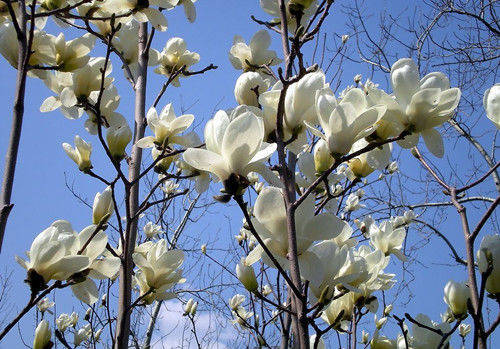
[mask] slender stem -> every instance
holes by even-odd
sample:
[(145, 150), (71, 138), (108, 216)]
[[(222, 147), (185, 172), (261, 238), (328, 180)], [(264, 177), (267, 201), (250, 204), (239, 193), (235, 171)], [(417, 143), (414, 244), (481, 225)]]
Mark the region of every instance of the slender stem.
[(16, 26), (18, 41), (18, 54), (17, 77), (12, 121), (8, 147), (5, 157), (5, 162), (3, 174), (2, 186), (0, 194), (0, 253), (9, 215), (13, 207), (11, 200), (19, 147), (21, 135), (25, 104), (24, 105), (28, 68), (28, 64), (31, 52), (31, 48), (32, 40), (28, 40), (27, 35), (27, 17), (25, 0), (19, 0), (20, 18), (19, 24), (12, 10), (13, 21)]
[[(122, 349), (128, 347), (128, 341), (130, 333), (130, 313), (129, 311), (131, 302), (132, 280), (133, 265), (132, 256), (135, 246), (137, 234), (138, 222), (136, 215), (139, 208), (139, 181), (131, 185), (126, 185), (125, 190), (126, 194), (127, 216), (127, 223), (125, 241), (122, 262), (120, 270), (119, 295), (115, 349)], [(148, 36), (148, 23), (140, 23), (138, 37), (138, 72), (135, 87), (135, 117), (134, 144), (144, 136), (146, 123), (145, 118), (146, 87), (148, 54), (146, 48)], [(132, 182), (140, 174), (140, 170), (142, 155), (142, 149), (134, 145), (132, 149), (131, 160), (129, 164), (129, 181)]]

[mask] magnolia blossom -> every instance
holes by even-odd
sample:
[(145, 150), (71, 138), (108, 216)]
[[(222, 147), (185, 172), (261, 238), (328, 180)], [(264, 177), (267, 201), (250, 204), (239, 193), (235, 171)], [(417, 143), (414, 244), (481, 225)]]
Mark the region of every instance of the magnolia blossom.
[(328, 144), (321, 138), (315, 145), (313, 150), (314, 154), (314, 162), (316, 173), (320, 174), (329, 169), (333, 165), (334, 161), (333, 157), (331, 156), (328, 148)]
[(74, 139), (75, 147), (74, 149), (69, 143), (63, 143), (62, 146), (67, 155), (78, 165), (80, 171), (86, 172), (92, 168), (92, 166), (90, 158), (92, 150), (91, 144), (84, 141), (80, 136), (76, 135)]
[(316, 93), (315, 106), (319, 123), (323, 130), (324, 134), (309, 124), (308, 125), (311, 131), (316, 135), (325, 140), (328, 144), (329, 150), (334, 157), (338, 157), (349, 153), (354, 143), (369, 134), (373, 131), (372, 127), (383, 115), (386, 111), (386, 107), (382, 105), (369, 106), (364, 102), (365, 98), (363, 92), (359, 89), (352, 89), (344, 96), (340, 102), (337, 102), (332, 90), (327, 86)]
[(461, 93), (459, 88), (450, 88), (450, 81), (443, 73), (435, 72), (428, 74), (420, 80), (418, 69), (414, 61), (408, 58), (397, 60), (391, 68), (391, 82), (396, 100), (402, 112), (402, 123), (406, 131), (411, 134), (398, 142), (403, 148), (411, 148), (417, 145), (421, 134), (429, 151), (438, 157), (442, 157), (445, 152), (441, 135), (435, 128), (450, 119), (458, 105)]
[[(5, 22), (0, 25), (0, 42), (2, 43), (0, 46), (0, 53), (16, 70), (18, 66), (18, 51), (19, 43), (14, 25), (10, 22)], [(32, 51), (33, 52), (30, 56), (29, 63), (31, 65), (50, 65), (52, 63), (52, 50), (50, 37), (45, 32), (41, 31), (35, 30), (33, 34)], [(44, 72), (35, 70), (31, 75), (42, 77)]]
[(40, 233), (33, 241), (29, 252), (26, 253), (29, 259), (27, 262), (16, 255), (16, 261), (29, 272), (27, 279), (30, 284), (31, 289), (36, 292), (44, 288), (47, 283), (51, 280), (58, 280), (62, 281), (67, 279), (73, 275), (88, 268), (90, 264), (90, 260), (88, 256), (77, 254), (76, 246), (77, 236), (75, 232), (66, 224), (60, 224), (60, 221), (56, 221), (49, 227)]
[(258, 287), (258, 283), (256, 279), (255, 272), (252, 266), (247, 265), (245, 258), (242, 258), (240, 262), (236, 266), (236, 273), (239, 280), (248, 291), (252, 292), (256, 291)]
[(404, 240), (406, 236), (405, 228), (394, 228), (391, 222), (385, 220), (378, 228), (374, 223), (370, 227), (370, 243), (376, 248), (381, 251), (387, 256), (390, 254), (394, 254), (396, 257), (402, 261), (406, 261), (407, 259), (401, 251)]
[[(306, 27), (308, 23), (310, 18), (316, 11), (318, 7), (317, 0), (285, 0), (286, 8), (287, 27), (290, 32), (294, 33), (299, 25), (304, 27)], [(267, 13), (273, 17), (273, 22), (280, 23), (281, 12), (279, 6), (279, 2), (272, 0), (260, 0), (260, 5), (263, 10)], [(293, 9), (293, 3), (303, 3), (307, 5), (302, 7), (301, 11), (301, 20), (298, 26), (296, 18), (292, 15)]]
[(249, 312), (244, 308), (240, 306), (241, 307), (238, 307), (232, 311), (233, 316), (233, 320), (231, 322), (235, 325), (237, 324), (243, 328), (247, 328), (248, 326), (248, 319), (250, 319), (254, 314), (253, 312)]
[[(415, 324), (412, 324), (412, 334), (408, 333), (408, 337), (409, 347), (417, 349), (437, 348), (442, 340), (442, 336), (435, 332), (425, 328), (419, 326)], [(429, 316), (422, 314), (418, 314), (414, 319), (419, 323), (435, 329), (438, 329), (445, 333), (449, 332), (451, 329), (449, 323), (445, 322), (439, 324), (430, 320)], [(450, 336), (444, 342), (444, 346), (449, 342)], [(402, 343), (404, 347), (404, 339)]]
[(176, 5), (177, 0), (150, 0), (146, 3), (144, 3), (139, 0), (134, 0), (116, 1), (116, 0), (112, 2), (116, 7), (115, 13), (131, 13), (131, 17), (138, 22), (149, 22), (156, 30), (165, 31), (168, 25), (165, 16), (157, 8), (153, 8), (153, 6), (162, 8), (171, 9)]
[(325, 74), (321, 71), (317, 71), (306, 75), (297, 82), (290, 85), (287, 90), (285, 97), (285, 116), (284, 121), (287, 127), (291, 130), (295, 130), (302, 127), (304, 122), (315, 124), (317, 123), (317, 114), (315, 106), (315, 99), (316, 91), (329, 87), (329, 84), (325, 83)]
[(134, 262), (140, 270), (135, 273), (135, 279), (139, 288), (140, 296), (144, 298), (144, 302), (149, 304), (155, 300), (164, 300), (174, 298), (175, 294), (169, 291), (174, 285), (186, 281), (182, 277), (182, 270), (178, 268), (182, 265), (185, 256), (181, 250), (168, 250), (166, 241), (162, 239), (152, 245), (145, 255), (134, 251), (133, 258)]
[(240, 294), (235, 294), (229, 301), (229, 305), (231, 309), (232, 310), (236, 310), (245, 300), (245, 296), (244, 296)]
[[(154, 71), (158, 74), (164, 75), (169, 77), (183, 67), (187, 70), (191, 66), (199, 62), (200, 56), (198, 53), (190, 51), (186, 49), (187, 46), (183, 38), (174, 37), (168, 40), (165, 47), (161, 52), (157, 53), (158, 56), (156, 60), (158, 61), (159, 65)], [(172, 84), (175, 86), (180, 86), (179, 78), (180, 74), (173, 79)]]
[(58, 70), (65, 72), (70, 72), (83, 67), (89, 62), (90, 58), (88, 55), (92, 49), (95, 43), (96, 37), (88, 33), (78, 38), (68, 41), (66, 41), (63, 33), (62, 32), (56, 37), (50, 36), (53, 43), (53, 54), (55, 65), (58, 66)]
[(105, 64), (105, 57), (98, 57), (96, 58), (91, 58), (88, 64), (79, 69), (74, 71), (71, 75), (71, 84), (63, 88), (60, 94), (60, 100), (63, 106), (68, 107), (68, 108), (76, 105), (79, 101), (86, 100), (93, 91), (99, 91), (102, 85), (106, 88), (110, 86), (114, 78), (108, 76), (112, 70), (112, 65), (108, 62), (104, 75), (104, 83), (101, 82), (101, 69), (103, 69)]
[(114, 206), (111, 187), (108, 186), (102, 193), (96, 193), (93, 204), (93, 224), (99, 224), (103, 220), (107, 221), (114, 211)]
[[(391, 158), (392, 144), (384, 144), (384, 145), (363, 153), (348, 161), (348, 165), (350, 172), (349, 179), (353, 180), (356, 178), (361, 178), (366, 177), (376, 170), (380, 170), (386, 167), (389, 163)], [(352, 144), (351, 152), (355, 152), (361, 150), (370, 144), (363, 138)]]
[(269, 144), (264, 142), (264, 126), (262, 120), (253, 113), (247, 110), (231, 119), (225, 111), (220, 111), (205, 125), (205, 135), (206, 149), (190, 148), (185, 151), (183, 155), (185, 161), (196, 169), (213, 173), (223, 182), (227, 192), (233, 194), (240, 190), (241, 180), (238, 176), (245, 177), (249, 173), (253, 171), (260, 173), (267, 180), (273, 180), (274, 174), (263, 164), (272, 154), (276, 148), (276, 144)]
[(494, 85), (485, 92), (483, 99), (483, 105), (486, 112), (487, 117), (496, 125), (496, 127), (500, 129), (500, 83), (497, 83)]
[(444, 301), (449, 307), (451, 311), (455, 317), (460, 318), (464, 317), (468, 311), (467, 306), (467, 302), (470, 297), (470, 291), (468, 286), (464, 283), (456, 282), (451, 280), (444, 286)]
[[(108, 128), (117, 128), (128, 123), (123, 116), (115, 111), (120, 103), (120, 97), (115, 86), (110, 84), (104, 91), (101, 96), (99, 112), (100, 110), (100, 118), (91, 110), (85, 110), (89, 117), (84, 124), (85, 128), (90, 134), (97, 135), (100, 121), (101, 127)], [(88, 100), (91, 104), (96, 105), (101, 91), (93, 91), (88, 95)]]
[(459, 333), (462, 338), (464, 338), (468, 335), (467, 334), (471, 332), (471, 325), (469, 324), (461, 323), (459, 326)]
[(78, 321), (78, 314), (74, 312), (70, 315), (69, 315), (65, 313), (60, 314), (58, 318), (56, 320), (56, 324), (59, 331), (63, 333), (65, 332), (67, 328), (71, 327), (75, 327)]
[(279, 64), (281, 60), (277, 58), (276, 51), (268, 49), (271, 43), (271, 38), (269, 34), (266, 30), (259, 30), (252, 38), (249, 45), (246, 44), (244, 39), (240, 36), (235, 36), (233, 40), (233, 45), (229, 52), (229, 58), (234, 68), (239, 70), (248, 71), (255, 71), (264, 65), (271, 66)]
[(87, 304), (92, 305), (99, 299), (99, 294), (98, 289), (94, 282), (90, 278), (99, 279), (112, 279), (117, 275), (120, 265), (120, 258), (112, 256), (104, 256), (108, 242), (108, 237), (103, 230), (97, 231), (97, 225), (90, 225), (83, 229), (77, 236), (75, 243), (75, 250), (79, 252), (81, 251), (81, 255), (88, 257), (90, 264), (88, 268), (89, 273), (84, 278), (74, 285), (71, 286), (73, 292), (78, 299)]
[(500, 294), (500, 234), (486, 235), (481, 242), (480, 247), (477, 253), (478, 266), (481, 273), (485, 273), (491, 266), (491, 272), (486, 283), (486, 290), (492, 294)]
[[(324, 149), (320, 149), (321, 155), (321, 159), (318, 158), (318, 149), (323, 146), (320, 144), (314, 148), (314, 155), (307, 151), (302, 152), (298, 154), (297, 164), (300, 171), (296, 173), (296, 181), (299, 186), (303, 188), (309, 187), (317, 178), (323, 168), (330, 163), (330, 158), (323, 153)], [(331, 172), (327, 177), (329, 185), (333, 188), (341, 181), (346, 178), (345, 174), (341, 172), (337, 168), (337, 172)], [(316, 192), (321, 193), (325, 191), (325, 185), (322, 181), (316, 188)], [(332, 199), (328, 203), (335, 206), (337, 204), (336, 199)]]
[[(351, 293), (347, 293), (330, 302), (328, 306), (323, 310), (321, 317), (324, 321), (330, 325), (335, 325), (335, 327), (345, 327), (347, 322), (351, 320), (352, 316), (352, 312), (354, 308), (354, 299)], [(338, 296), (337, 292), (334, 296)]]
[(51, 312), (49, 309), (53, 307), (55, 304), (56, 303), (51, 301), (47, 298), (44, 298), (37, 303), (37, 307), (41, 313), (43, 313), (48, 310), (49, 312)]
[(177, 117), (174, 112), (172, 104), (167, 104), (162, 110), (159, 116), (154, 107), (150, 108), (147, 114), (147, 123), (155, 135), (145, 137), (137, 141), (136, 145), (141, 148), (148, 148), (152, 147), (163, 148), (170, 144), (179, 144), (184, 145), (186, 142), (184, 138), (178, 135), (187, 129), (191, 125), (194, 120), (194, 115), (188, 114)]
[[(315, 241), (333, 239), (342, 231), (344, 222), (330, 213), (322, 213), (314, 216), (314, 199), (309, 195), (304, 202), (299, 206), (296, 212), (296, 228), (298, 261), (301, 274), (305, 279), (311, 281), (312, 285), (319, 286), (324, 273), (321, 260), (310, 248)], [(262, 190), (255, 203), (254, 210), (255, 219), (253, 223), (258, 233), (262, 238), (266, 246), (284, 269), (288, 269), (290, 264), (287, 257), (289, 252), (286, 212), (284, 198), (281, 189), (276, 187), (267, 187)], [(261, 259), (267, 266), (276, 267), (264, 251), (263, 247), (259, 245), (250, 252), (246, 260), (247, 264), (251, 265)]]
[(43, 320), (42, 319), (36, 328), (35, 333), (33, 345), (33, 349), (44, 349), (52, 347), (53, 343), (51, 341), (51, 332), (49, 324), (47, 320)]
[(67, 107), (63, 105), (60, 96), (64, 89), (72, 84), (72, 77), (71, 73), (59, 72), (57, 71), (52, 74), (47, 74), (43, 77), (43, 81), (48, 88), (56, 94), (56, 96), (51, 96), (45, 99), (40, 107), (40, 112), (44, 113), (53, 111), (59, 109), (64, 116), (69, 119), (77, 119), (83, 115), (83, 108), (79, 108), (78, 106), (74, 105)]
[(132, 138), (132, 132), (128, 124), (124, 123), (122, 125), (110, 127), (107, 132), (106, 137), (107, 145), (111, 154), (113, 158), (119, 161), (125, 157), (125, 149)]
[(75, 347), (80, 345), (82, 343), (90, 338), (92, 334), (92, 328), (90, 323), (88, 323), (78, 330), (74, 332), (74, 340), (73, 340)]
[(265, 92), (268, 88), (268, 82), (263, 78), (261, 74), (257, 72), (253, 72), (249, 71), (242, 74), (237, 80), (235, 85), (234, 94), (236, 101), (241, 105), (245, 105), (259, 107), (258, 97), (261, 93)]
[(196, 20), (196, 9), (194, 5), (194, 3), (198, 0), (171, 0), (171, 2), (173, 2), (177, 1), (177, 6), (183, 6), (186, 18), (192, 23)]
[(159, 234), (161, 234), (164, 232), (161, 230), (161, 226), (157, 225), (152, 222), (149, 222), (144, 226), (143, 231), (147, 238), (151, 238)]
[[(113, 45), (120, 53), (124, 61), (128, 67), (134, 79), (137, 77), (138, 61), (139, 52), (138, 47), (138, 40), (139, 24), (135, 21), (130, 21), (129, 23), (123, 24), (115, 37), (113, 37)], [(157, 51), (150, 49), (149, 51), (150, 55), (148, 61), (148, 66), (154, 66), (158, 64), (158, 56)], [(125, 67), (124, 65), (124, 71), (128, 79)]]

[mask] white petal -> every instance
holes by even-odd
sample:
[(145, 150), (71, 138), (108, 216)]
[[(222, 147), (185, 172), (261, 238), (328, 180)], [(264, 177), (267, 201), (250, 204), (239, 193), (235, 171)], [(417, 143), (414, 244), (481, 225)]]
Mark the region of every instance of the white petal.
[(435, 129), (431, 128), (426, 130), (422, 132), (422, 136), (429, 151), (437, 157), (442, 158), (444, 154), (444, 149), (443, 140), (441, 134)]
[(96, 284), (90, 279), (88, 278), (84, 281), (79, 283), (71, 286), (72, 291), (77, 298), (88, 305), (93, 305), (99, 298), (99, 294)]

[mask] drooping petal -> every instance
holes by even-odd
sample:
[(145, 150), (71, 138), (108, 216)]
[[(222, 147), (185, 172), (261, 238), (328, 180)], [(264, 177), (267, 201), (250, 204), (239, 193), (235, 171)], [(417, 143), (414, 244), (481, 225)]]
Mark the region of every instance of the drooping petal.
[(228, 178), (230, 174), (225, 165), (224, 160), (221, 156), (215, 153), (208, 150), (195, 148), (189, 148), (184, 152), (183, 157), (186, 162), (193, 167), (199, 170), (210, 172), (214, 173), (219, 179), (224, 180)]
[(90, 279), (86, 277), (85, 281), (76, 284), (71, 286), (71, 288), (75, 296), (81, 301), (88, 305), (92, 305), (99, 300), (99, 294), (98, 289), (94, 282)]
[(443, 157), (444, 153), (444, 149), (443, 140), (441, 134), (435, 129), (432, 128), (425, 130), (422, 132), (422, 136), (429, 151), (437, 157), (439, 158)]

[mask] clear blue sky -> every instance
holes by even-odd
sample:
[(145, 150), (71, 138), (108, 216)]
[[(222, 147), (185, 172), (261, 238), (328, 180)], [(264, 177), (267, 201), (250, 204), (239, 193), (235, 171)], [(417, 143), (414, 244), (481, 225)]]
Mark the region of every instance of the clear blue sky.
[[(68, 219), (77, 231), (89, 224), (91, 210), (75, 199), (65, 185), (65, 179), (91, 203), (95, 192), (104, 189), (102, 184), (79, 173), (75, 165), (65, 154), (61, 146), (62, 141), (72, 144), (75, 133), (97, 146), (97, 140), (83, 129), (84, 116), (81, 120), (67, 120), (58, 112), (43, 114), (39, 112), (39, 106), (51, 93), (40, 80), (28, 79), (25, 116), (13, 197), (14, 208), (10, 217), (3, 250), (0, 256), (1, 270), (12, 271), (11, 290), (6, 296), (12, 310), (6, 316), (9, 320), (29, 298), (28, 287), (22, 283), (26, 272), (14, 262), (14, 254), (22, 255), (29, 247), (33, 238), (56, 219)], [(267, 18), (266, 14), (261, 11), (256, 0), (200, 0), (196, 3), (198, 18), (195, 24), (188, 24), (181, 9), (168, 13), (169, 29), (163, 33), (157, 32), (153, 46), (160, 51), (169, 37), (180, 36), (186, 40), (189, 50), (199, 52), (201, 61), (193, 70), (213, 63), (220, 68), (204, 75), (181, 80), (181, 88), (169, 88), (160, 106), (171, 101), (178, 115), (183, 107), (195, 115), (198, 133), (202, 134), (203, 125), (217, 109), (234, 107), (233, 87), (239, 73), (229, 64), (228, 53), (234, 34), (242, 35), (247, 41), (260, 27), (250, 20), (250, 14), (255, 14), (259, 18)], [(425, 267), (418, 267), (412, 287), (415, 296), (403, 311), (413, 314), (424, 312), (435, 320), (439, 320), (439, 314), (446, 309), (442, 299), (442, 289), (449, 278), (466, 279), (459, 269), (440, 265), (450, 261), (446, 248), (440, 240), (433, 238), (430, 244), (422, 248), (419, 253), (426, 262)], [(2, 106), (2, 116), (0, 120), (0, 159), (3, 170), (4, 153), (8, 140), (15, 80), (15, 70), (2, 59), (0, 63), (0, 102)], [(217, 222), (225, 221), (225, 215), (217, 212), (227, 209), (218, 203), (202, 220), (202, 224), (191, 227), (193, 234), (206, 235), (206, 241), (214, 241), (214, 234), (220, 234), (218, 244), (226, 245), (239, 228), (241, 217), (237, 211), (230, 209), (227, 214), (234, 219), (229, 230), (227, 225), (217, 227)], [(119, 92), (122, 97), (119, 110), (128, 120), (132, 120), (133, 110), (133, 94), (120, 71), (120, 65), (114, 60), (113, 72)], [(327, 31), (340, 35), (348, 33), (344, 27), (344, 16), (333, 7), (332, 17), (326, 24)], [(164, 79), (149, 70), (148, 105), (152, 103)], [(350, 83), (354, 74), (366, 72), (366, 68), (351, 63), (346, 65), (340, 90)], [(367, 6), (375, 12), (384, 9), (398, 13), (400, 5), (388, 0), (378, 0)], [(21, 322), (20, 328), (27, 342), (32, 342), (33, 318), (29, 316)], [(20, 348), (17, 330), (13, 330), (0, 348)], [(455, 237), (461, 251), (463, 251), (460, 229), (452, 219), (446, 232)], [(94, 166), (101, 174), (112, 173), (103, 169), (104, 159), (99, 150), (92, 154)], [(397, 273), (400, 280), (401, 262), (395, 260), (386, 271)], [(62, 301), (57, 312), (71, 312), (71, 307), (85, 309)], [(400, 166), (402, 171), (415, 171), (412, 161), (404, 161)], [(463, 160), (465, 154), (459, 152), (450, 157), (450, 161)], [(273, 35), (273, 46), (279, 51), (279, 39)], [(53, 35), (57, 28), (52, 23), (48, 28)], [(402, 315), (403, 309), (395, 306), (396, 314)], [(381, 79), (381, 86), (386, 87), (385, 81)], [(81, 33), (72, 33), (66, 39)], [(449, 209), (450, 216), (456, 213)], [(387, 329), (388, 334), (396, 333)], [(102, 53), (102, 48), (95, 52)]]

